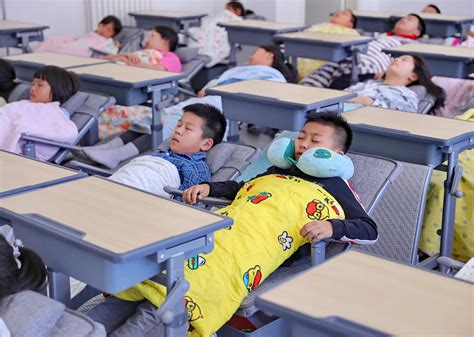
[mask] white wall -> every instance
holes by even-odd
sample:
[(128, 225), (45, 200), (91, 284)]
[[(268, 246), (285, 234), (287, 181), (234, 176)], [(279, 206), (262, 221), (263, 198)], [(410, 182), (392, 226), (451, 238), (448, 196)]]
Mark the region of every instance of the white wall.
[(373, 10), (399, 12), (418, 12), (422, 10), (426, 4), (433, 3), (439, 7), (443, 14), (467, 16), (474, 16), (474, 0), (357, 0), (356, 2), (357, 9), (362, 10)]
[(4, 0), (6, 3), (6, 9), (7, 19), (12, 20), (23, 21), (44, 24), (51, 28), (45, 31), (45, 36), (62, 35), (81, 35), (87, 32), (86, 27), (85, 0)]

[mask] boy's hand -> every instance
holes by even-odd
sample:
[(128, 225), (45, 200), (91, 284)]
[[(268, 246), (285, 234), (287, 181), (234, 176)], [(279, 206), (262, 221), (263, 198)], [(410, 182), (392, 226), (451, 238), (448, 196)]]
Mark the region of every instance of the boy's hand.
[(182, 198), (185, 203), (193, 205), (194, 204), (200, 200), (208, 196), (210, 192), (210, 186), (207, 184), (199, 184), (201, 185), (196, 185), (189, 188), (184, 191), (183, 194)]
[(326, 220), (326, 221), (315, 220), (308, 223), (304, 225), (300, 231), (300, 235), (304, 237), (307, 240), (312, 243), (317, 242), (323, 239), (332, 237), (333, 233), (333, 227), (331, 222)]
[(136, 55), (132, 53), (128, 53), (127, 55), (126, 53), (126, 57), (129, 59), (127, 60), (133, 64), (141, 63), (140, 62), (140, 58)]

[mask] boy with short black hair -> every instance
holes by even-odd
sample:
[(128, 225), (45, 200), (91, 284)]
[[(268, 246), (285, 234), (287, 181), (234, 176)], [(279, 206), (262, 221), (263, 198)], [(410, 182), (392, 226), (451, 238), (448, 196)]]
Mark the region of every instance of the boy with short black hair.
[(226, 120), (220, 111), (212, 106), (198, 103), (183, 107), (184, 113), (178, 122), (171, 137), (168, 149), (154, 151), (148, 155), (139, 157), (125, 165), (112, 175), (109, 179), (131, 186), (143, 189), (159, 195), (168, 196), (163, 190), (164, 185), (184, 190), (194, 185), (210, 180), (211, 176), (210, 170), (205, 160), (207, 151), (222, 141), (226, 127)]

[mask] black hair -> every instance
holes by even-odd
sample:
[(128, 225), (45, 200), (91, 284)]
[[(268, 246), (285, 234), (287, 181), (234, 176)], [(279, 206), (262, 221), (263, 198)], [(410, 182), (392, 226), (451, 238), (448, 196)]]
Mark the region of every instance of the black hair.
[(3, 97), (7, 101), (9, 95), (16, 85), (15, 81), (16, 77), (15, 71), (12, 65), (8, 62), (6, 60), (0, 59), (0, 96)]
[(170, 51), (175, 51), (178, 45), (179, 39), (178, 35), (172, 28), (165, 26), (157, 26), (153, 29), (158, 33), (159, 33), (161, 37), (169, 42)]
[(224, 136), (226, 128), (227, 123), (225, 118), (221, 111), (213, 106), (208, 104), (196, 103), (183, 107), (183, 112), (190, 112), (203, 119), (204, 120), (203, 129), (203, 133), (202, 138), (212, 138), (215, 145), (219, 144), (222, 140)]
[(13, 254), (13, 248), (7, 241), (4, 236), (0, 234), (0, 300), (7, 296), (11, 295), (24, 290), (40, 291), (45, 285), (47, 273), (44, 263), (38, 255), (30, 249), (19, 247), (20, 255), (18, 258), (21, 263), (21, 268), (19, 269)]
[(417, 27), (420, 32), (420, 35), (417, 37), (421, 37), (425, 35), (426, 29), (426, 25), (424, 21), (418, 14), (414, 13), (411, 13), (407, 15), (410, 16), (414, 16), (418, 19), (419, 23), (418, 22), (418, 27)]
[(76, 74), (58, 67), (49, 65), (41, 68), (36, 71), (33, 78), (40, 79), (46, 81), (50, 85), (52, 94), (52, 101), (59, 101), (61, 105), (66, 101), (72, 96), (79, 90), (80, 83), (78, 78)]
[(417, 75), (418, 79), (409, 85), (421, 85), (425, 87), (428, 93), (432, 95), (435, 99), (433, 110), (444, 106), (445, 99), (446, 95), (444, 90), (438, 86), (432, 81), (432, 77), (428, 68), (422, 57), (414, 55), (410, 55), (414, 61), (414, 73)]
[(231, 7), (234, 11), (240, 10), (240, 15), (238, 15), (242, 17), (244, 16), (251, 13), (249, 13), (247, 12), (244, 7), (243, 4), (238, 1), (230, 1), (225, 5)]
[(264, 45), (257, 47), (263, 49), (268, 52), (273, 54), (273, 60), (272, 67), (281, 72), (282, 74), (289, 83), (296, 83), (297, 79), (297, 72), (295, 68), (291, 65), (286, 63), (285, 60), (284, 55), (281, 51), (279, 47), (274, 45)]
[(440, 7), (435, 6), (437, 5), (431, 4), (429, 4), (425, 6), (425, 8), (430, 7), (434, 9), (435, 9), (435, 11), (439, 14), (441, 14), (441, 12), (439, 8)]
[(307, 115), (307, 119), (305, 124), (310, 122), (314, 122), (333, 127), (334, 129), (334, 141), (336, 145), (342, 149), (344, 153), (347, 153), (352, 143), (353, 135), (352, 130), (348, 122), (343, 118), (341, 114), (333, 113), (314, 113), (314, 112)]
[(110, 23), (113, 23), (113, 27), (115, 35), (117, 35), (122, 29), (122, 25), (121, 21), (117, 17), (112, 15), (108, 15), (99, 22), (99, 24), (103, 24), (106, 25)]
[(348, 9), (347, 9), (351, 14), (351, 22), (353, 25), (353, 27), (351, 28), (355, 29), (357, 25), (357, 17), (353, 12), (352, 10)]

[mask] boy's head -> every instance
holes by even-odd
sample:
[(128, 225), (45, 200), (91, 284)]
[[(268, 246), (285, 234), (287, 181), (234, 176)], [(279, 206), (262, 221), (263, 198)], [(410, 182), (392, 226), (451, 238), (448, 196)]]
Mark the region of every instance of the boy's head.
[(245, 14), (245, 10), (243, 4), (238, 1), (231, 1), (226, 4), (226, 9), (231, 12), (238, 16), (243, 17)]
[(79, 90), (80, 83), (76, 74), (55, 66), (44, 66), (36, 71), (33, 78), (32, 86), (30, 92), (30, 101), (36, 103), (46, 103), (54, 101), (58, 101), (61, 105)]
[(102, 19), (99, 23), (96, 32), (100, 35), (106, 38), (112, 38), (118, 34), (122, 30), (122, 26), (121, 22), (117, 17), (110, 15)]
[(422, 11), (423, 13), (440, 14), (441, 14), (440, 8), (433, 4), (429, 4), (425, 6), (425, 7)]
[(316, 147), (322, 147), (331, 150), (340, 154), (345, 154), (350, 148), (352, 141), (352, 131), (350, 126), (344, 118), (340, 114), (328, 113), (313, 113), (308, 115), (306, 123), (295, 141), (295, 160), (298, 160), (301, 155), (308, 149)]
[(393, 31), (395, 34), (422, 37), (425, 33), (426, 28), (424, 20), (417, 14), (411, 13), (397, 21), (394, 27)]
[(352, 28), (355, 29), (356, 27), (357, 19), (356, 17), (350, 9), (344, 9), (331, 14), (331, 18), (330, 21), (331, 23), (340, 25), (348, 28)]
[(155, 49), (161, 51), (170, 51), (172, 52), (176, 50), (179, 40), (178, 35), (172, 28), (164, 26), (156, 26), (151, 32), (151, 36), (146, 45), (146, 48), (151, 49)]
[(189, 154), (203, 151), (207, 151), (222, 141), (226, 127), (226, 120), (222, 113), (216, 108), (207, 104), (196, 103), (183, 107), (184, 113), (174, 129), (170, 143), (170, 149), (174, 152), (181, 154)]

